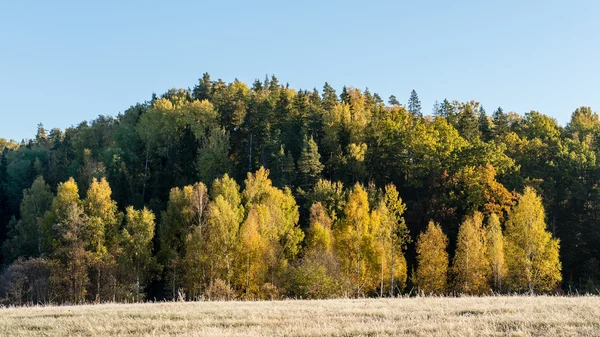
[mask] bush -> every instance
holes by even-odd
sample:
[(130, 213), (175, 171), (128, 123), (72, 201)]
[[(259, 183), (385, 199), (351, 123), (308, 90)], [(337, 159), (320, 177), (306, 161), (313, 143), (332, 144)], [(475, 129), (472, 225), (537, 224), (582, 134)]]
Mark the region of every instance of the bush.
[(231, 287), (224, 281), (220, 279), (216, 279), (206, 290), (206, 295), (209, 300), (216, 301), (226, 301), (234, 299), (234, 293)]
[(29, 304), (44, 304), (51, 303), (56, 297), (59, 290), (57, 274), (58, 270), (54, 261), (47, 260), (43, 258), (34, 258), (24, 261), (20, 259), (9, 266), (0, 277), (0, 297), (2, 301), (8, 304), (18, 305)]

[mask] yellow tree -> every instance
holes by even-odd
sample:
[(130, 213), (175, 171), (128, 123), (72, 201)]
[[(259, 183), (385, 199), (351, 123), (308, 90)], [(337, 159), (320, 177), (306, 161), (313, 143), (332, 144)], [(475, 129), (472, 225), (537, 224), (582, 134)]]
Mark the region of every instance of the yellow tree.
[(454, 282), (455, 290), (460, 293), (473, 294), (482, 294), (490, 290), (487, 281), (489, 263), (486, 258), (486, 250), (485, 233), (483, 227), (483, 216), (481, 212), (476, 212), (472, 215), (467, 217), (464, 222), (460, 225), (459, 229), (455, 254), (453, 261), (452, 271), (454, 278)]
[(87, 227), (88, 219), (81, 204), (78, 188), (73, 178), (58, 185), (57, 194), (53, 200), (51, 210), (46, 213), (42, 222), (44, 233), (44, 241), (49, 248), (44, 250), (59, 261), (64, 269), (65, 276), (63, 280), (68, 291), (68, 299), (74, 303), (85, 302), (86, 290), (89, 281), (88, 272), (87, 274), (90, 258), (90, 252), (85, 248), (89, 246), (88, 239), (90, 235)]
[(339, 295), (339, 287), (338, 260), (333, 251), (334, 241), (332, 230), (333, 221), (327, 213), (327, 211), (320, 202), (316, 202), (310, 207), (309, 223), (309, 227), (306, 234), (305, 243), (305, 247), (301, 261), (297, 266), (291, 268), (291, 273), (290, 291), (293, 296), (312, 299), (333, 297)]
[(188, 214), (187, 219), (192, 222), (185, 225), (184, 229), (187, 227), (188, 232), (186, 237), (182, 254), (183, 262), (185, 269), (182, 273), (184, 284), (189, 296), (196, 299), (212, 278), (210, 265), (214, 263), (209, 255), (209, 248), (207, 244), (208, 231), (207, 227), (209, 203), (208, 192), (207, 187), (202, 183), (197, 183), (193, 185), (185, 186), (183, 191), (186, 202), (185, 208), (181, 210), (182, 214)]
[(403, 216), (407, 206), (403, 202), (394, 184), (389, 184), (385, 186), (384, 202), (388, 212), (388, 218), (390, 222), (389, 227), (391, 229), (389, 239), (390, 277), (390, 296), (394, 297), (396, 292), (401, 292), (406, 284), (407, 272), (406, 260), (403, 253), (411, 241), (410, 235)]
[(489, 262), (490, 268), (489, 281), (494, 291), (498, 292), (503, 290), (503, 280), (506, 274), (506, 268), (504, 256), (504, 239), (498, 216), (494, 212), (489, 216), (486, 228), (486, 258)]
[(139, 302), (142, 295), (141, 289), (143, 284), (147, 279), (147, 271), (153, 260), (152, 251), (152, 238), (154, 237), (155, 225), (155, 216), (151, 211), (145, 208), (142, 210), (136, 210), (130, 205), (126, 210), (125, 225), (121, 234), (123, 253), (120, 257), (120, 266), (123, 270), (125, 279), (131, 279), (134, 285), (135, 301)]
[(377, 254), (375, 244), (375, 237), (372, 226), (367, 192), (361, 184), (357, 183), (349, 194), (347, 202), (344, 209), (344, 218), (337, 227), (335, 231), (336, 252), (340, 260), (341, 270), (352, 292), (357, 296), (374, 290), (378, 282)]
[(117, 242), (118, 227), (123, 216), (118, 212), (116, 202), (111, 199), (112, 191), (107, 181), (104, 177), (99, 181), (94, 177), (89, 187), (86, 198), (83, 202), (84, 209), (88, 219), (88, 228), (90, 233), (89, 244), (88, 248), (91, 252), (93, 261), (92, 262), (96, 270), (96, 300), (99, 301), (101, 293), (101, 284), (105, 284), (107, 289), (106, 292), (112, 292), (113, 299), (116, 281), (116, 256), (118, 241)]
[(240, 225), (243, 220), (244, 210), (241, 204), (241, 198), (238, 184), (226, 174), (220, 179), (216, 179), (213, 184), (212, 193), (214, 199), (209, 206), (207, 229), (208, 238), (207, 243), (208, 247), (207, 249), (211, 258), (211, 270), (215, 270), (212, 276), (211, 283), (217, 278), (224, 280), (230, 285), (233, 271), (233, 265), (237, 247)]
[(448, 254), (446, 250), (448, 241), (440, 226), (431, 220), (428, 225), (427, 230), (419, 235), (416, 246), (417, 260), (417, 268), (415, 278), (415, 282), (418, 289), (425, 294), (443, 294), (446, 290), (448, 266)]
[(245, 298), (252, 298), (259, 294), (260, 286), (266, 281), (267, 265), (262, 262), (266, 253), (267, 245), (266, 241), (261, 234), (261, 228), (264, 228), (269, 216), (266, 207), (258, 205), (254, 207), (250, 210), (246, 219), (240, 229), (239, 239), (240, 247), (238, 252), (239, 256), (238, 265), (239, 274), (238, 282), (239, 288), (244, 294)]
[(272, 186), (272, 182), (268, 177), (269, 171), (262, 167), (253, 174), (248, 173), (243, 194), (246, 210), (248, 214), (247, 224), (242, 226), (242, 240), (247, 239), (243, 236), (252, 228), (256, 228), (261, 239), (262, 245), (261, 263), (265, 266), (267, 275), (262, 279), (274, 286), (279, 283), (277, 277), (283, 269), (287, 267), (288, 260), (294, 260), (300, 249), (300, 245), (305, 233), (298, 227), (299, 213), (295, 200), (289, 188), (282, 190)]
[(530, 293), (550, 291), (559, 285), (562, 279), (561, 272), (562, 267), (559, 258), (559, 240), (554, 238), (547, 229), (542, 201), (531, 187), (526, 187), (523, 195), (518, 198), (518, 203), (510, 212), (506, 226), (505, 245), (506, 260), (508, 268), (507, 286), (514, 291), (526, 291)]

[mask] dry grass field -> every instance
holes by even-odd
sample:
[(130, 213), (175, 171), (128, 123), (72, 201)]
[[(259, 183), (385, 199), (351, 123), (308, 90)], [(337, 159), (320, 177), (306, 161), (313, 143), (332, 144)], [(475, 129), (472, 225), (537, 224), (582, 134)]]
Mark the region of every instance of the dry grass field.
[(390, 335), (443, 336), (600, 336), (600, 297), (467, 297), (462, 298), (422, 298), (304, 301), (160, 303), (150, 304), (110, 304), (79, 306), (13, 308), (0, 309), (0, 336), (386, 336)]

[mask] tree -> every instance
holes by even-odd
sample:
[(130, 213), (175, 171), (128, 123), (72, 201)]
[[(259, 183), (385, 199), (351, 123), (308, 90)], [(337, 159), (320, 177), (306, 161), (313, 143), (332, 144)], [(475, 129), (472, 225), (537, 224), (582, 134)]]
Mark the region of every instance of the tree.
[(131, 205), (126, 209), (125, 222), (125, 226), (121, 233), (121, 244), (124, 252), (120, 258), (120, 266), (122, 270), (123, 277), (134, 281), (128, 285), (133, 287), (135, 301), (138, 302), (143, 298), (142, 290), (144, 282), (148, 280), (148, 269), (153, 262), (152, 249), (152, 240), (154, 236), (155, 226), (155, 217), (153, 213), (145, 207), (141, 210), (135, 210)]
[(498, 109), (494, 111), (492, 115), (493, 121), (494, 127), (495, 125), (494, 132), (495, 136), (498, 137), (503, 136), (509, 132), (510, 128), (508, 116), (503, 110), (500, 106)]
[(412, 90), (410, 96), (407, 107), (408, 112), (417, 117), (422, 117), (421, 108), (421, 103), (415, 90)]
[(309, 213), (309, 227), (307, 231), (303, 256), (299, 264), (290, 268), (289, 274), (291, 275), (288, 287), (290, 295), (296, 297), (313, 299), (318, 298), (328, 298), (339, 294), (339, 262), (337, 257), (334, 253), (334, 239), (332, 229), (333, 220), (327, 215), (327, 210), (318, 202), (311, 206)]
[(73, 178), (58, 185), (57, 196), (53, 199), (51, 210), (46, 213), (43, 222), (45, 241), (49, 247), (48, 251), (50, 256), (58, 259), (65, 271), (65, 277), (63, 281), (68, 291), (68, 299), (73, 303), (81, 303), (85, 301), (89, 279), (87, 271), (90, 264), (91, 255), (90, 251), (86, 249), (89, 245), (90, 232), (87, 226), (88, 220), (80, 201), (78, 188)]
[(493, 139), (494, 133), (493, 125), (488, 116), (483, 108), (484, 107), (480, 107), (479, 126), (479, 130), (483, 140), (487, 142)]
[(53, 195), (49, 187), (45, 182), (43, 177), (39, 176), (34, 181), (30, 188), (23, 191), (23, 198), (20, 207), (21, 218), (16, 225), (16, 230), (13, 237), (9, 239), (8, 243), (12, 249), (12, 260), (17, 259), (19, 257), (39, 257), (42, 253), (42, 230), (40, 222), (46, 212), (51, 209)]
[(506, 268), (504, 254), (505, 247), (504, 246), (504, 239), (498, 216), (493, 212), (489, 217), (485, 231), (486, 233), (486, 249), (485, 256), (490, 265), (489, 282), (495, 292), (503, 291), (503, 283), (506, 273)]
[(298, 169), (301, 175), (304, 186), (309, 187), (313, 186), (319, 177), (324, 166), (320, 161), (321, 156), (320, 156), (317, 145), (312, 136), (308, 139), (305, 139), (303, 148), (302, 152), (298, 161)]
[[(87, 248), (91, 253), (92, 263), (95, 267), (96, 271), (96, 301), (101, 301), (101, 284), (108, 286), (116, 283), (116, 259), (115, 255), (118, 250), (118, 230), (123, 216), (118, 212), (116, 202), (111, 199), (112, 191), (107, 181), (104, 177), (99, 181), (94, 177), (88, 189), (86, 199), (82, 202), (88, 221), (87, 225), (90, 237), (88, 239), (89, 246)], [(114, 287), (111, 288), (114, 299)]]
[(396, 293), (398, 293), (402, 291), (406, 282), (407, 272), (406, 261), (403, 254), (411, 240), (403, 215), (407, 209), (394, 184), (389, 184), (385, 186), (384, 203), (388, 213), (390, 233), (389, 240), (390, 276), (390, 296), (394, 297)]
[(223, 129), (213, 128), (210, 133), (209, 137), (204, 140), (203, 145), (199, 151), (198, 157), (196, 163), (196, 167), (200, 180), (206, 182), (210, 182), (225, 173), (231, 172), (231, 164), (229, 159), (230, 143), (229, 133)]
[(367, 192), (361, 184), (356, 183), (354, 187), (348, 196), (348, 200), (344, 209), (344, 218), (336, 229), (335, 232), (337, 254), (340, 259), (340, 263), (341, 271), (345, 277), (350, 289), (346, 290), (358, 296), (371, 292), (377, 285), (378, 281), (377, 274), (378, 270), (377, 265), (377, 255), (375, 249), (375, 235), (372, 227), (370, 210)]
[(400, 104), (395, 95), (391, 95), (389, 98), (388, 103), (390, 106), (399, 106)]
[(446, 251), (448, 240), (441, 227), (432, 221), (430, 221), (426, 231), (420, 234), (417, 240), (416, 250), (417, 256), (417, 268), (415, 276), (415, 282), (418, 289), (425, 294), (441, 294), (445, 293), (446, 289), (448, 266), (448, 254)]
[(489, 288), (487, 282), (489, 263), (485, 256), (486, 248), (485, 233), (483, 227), (483, 214), (476, 212), (472, 215), (467, 217), (463, 223), (459, 226), (457, 245), (452, 267), (456, 291), (460, 293), (475, 294), (483, 294), (487, 292)]
[(505, 251), (508, 270), (507, 285), (512, 291), (526, 291), (530, 293), (551, 291), (562, 281), (561, 272), (561, 263), (559, 259), (559, 240), (552, 237), (551, 233), (547, 231), (544, 211), (541, 199), (531, 187), (526, 187), (524, 193), (518, 199), (518, 203), (510, 212), (506, 226), (506, 240)]

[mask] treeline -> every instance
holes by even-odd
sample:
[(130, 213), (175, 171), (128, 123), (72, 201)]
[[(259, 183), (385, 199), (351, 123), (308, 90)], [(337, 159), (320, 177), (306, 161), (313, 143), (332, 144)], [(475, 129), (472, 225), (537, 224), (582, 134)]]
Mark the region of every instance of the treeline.
[[(3, 272), (1, 282), (5, 300), (11, 303), (83, 303), (91, 301), (140, 301), (146, 299), (146, 286), (161, 274), (169, 291), (168, 298), (185, 300), (224, 299), (328, 298), (356, 296), (395, 296), (403, 293), (407, 283), (407, 265), (404, 253), (410, 240), (403, 216), (406, 207), (393, 183), (381, 189), (367, 188), (357, 182), (350, 190), (327, 180), (319, 180), (306, 198), (310, 201), (308, 228), (304, 231), (298, 226), (299, 207), (289, 188), (280, 189), (273, 186), (266, 169), (260, 168), (257, 172), (248, 174), (243, 189), (226, 174), (214, 181), (210, 190), (202, 182), (171, 190), (167, 207), (161, 216), (158, 235), (160, 250), (153, 256), (151, 243), (155, 233), (155, 214), (146, 208), (138, 210), (129, 205), (123, 214), (111, 198), (112, 191), (105, 178), (93, 179), (83, 199), (73, 178), (60, 184), (54, 197), (41, 175), (25, 193), (20, 212), (29, 215), (18, 221), (4, 250), (20, 257)], [(558, 241), (547, 231), (541, 199), (528, 187), (509, 213), (503, 234), (499, 217), (492, 212), (485, 227), (483, 214), (475, 211), (459, 227), (455, 254), (450, 268), (447, 249), (448, 239), (439, 225), (431, 221), (416, 243), (416, 269), (411, 275), (413, 288), (425, 294), (445, 294), (451, 292), (477, 295), (504, 292), (547, 292), (555, 290), (561, 280)]]
[(2, 279), (4, 296), (12, 301), (89, 301), (179, 298), (264, 298), (285, 297), (389, 296), (416, 289), (429, 293), (463, 292), (479, 294), (494, 291), (553, 291), (561, 284), (566, 289), (594, 292), (600, 281), (599, 253), (597, 140), (600, 133), (600, 121), (590, 108), (577, 108), (566, 128), (534, 110), (522, 116), (497, 109), (489, 116), (479, 102), (442, 101), (434, 106), (431, 116), (423, 116), (416, 91), (403, 106), (393, 95), (386, 103), (376, 93), (344, 87), (340, 95), (326, 83), (322, 91), (293, 90), (273, 77), (252, 83), (212, 81), (207, 73), (193, 89), (169, 91), (114, 117), (101, 116), (65, 130), (38, 128), (36, 138), (19, 142), (0, 140), (0, 238), (3, 242), (2, 259), (5, 269)]

